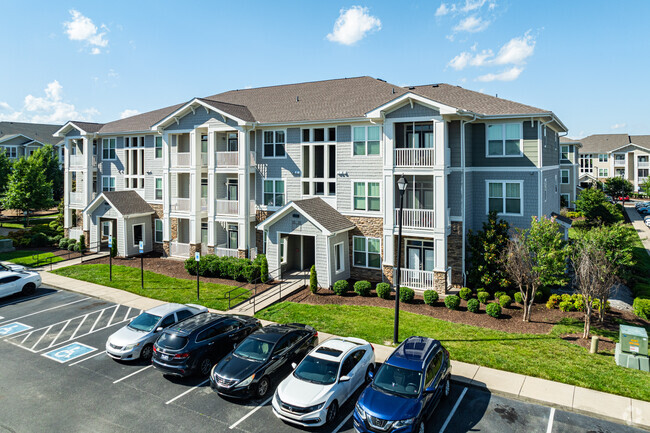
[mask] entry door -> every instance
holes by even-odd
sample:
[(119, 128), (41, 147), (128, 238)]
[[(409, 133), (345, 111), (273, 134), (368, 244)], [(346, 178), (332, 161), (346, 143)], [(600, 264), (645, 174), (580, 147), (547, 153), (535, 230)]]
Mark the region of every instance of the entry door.
[(238, 247), (238, 231), (237, 226), (234, 225), (230, 225), (228, 229), (228, 248), (233, 249), (237, 249)]
[(230, 200), (237, 200), (238, 198), (238, 187), (237, 180), (235, 179), (229, 179), (227, 185), (227, 199)]
[(421, 268), (421, 248), (409, 247), (407, 249), (407, 269), (420, 270)]

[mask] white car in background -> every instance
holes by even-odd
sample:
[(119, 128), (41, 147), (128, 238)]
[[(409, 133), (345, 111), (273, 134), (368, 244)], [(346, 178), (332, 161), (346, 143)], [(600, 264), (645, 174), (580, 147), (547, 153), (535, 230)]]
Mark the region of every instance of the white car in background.
[(164, 329), (190, 317), (209, 311), (206, 307), (193, 304), (168, 303), (150, 309), (136, 317), (127, 325), (123, 327), (109, 337), (106, 343), (106, 353), (115, 360), (135, 360), (140, 359), (151, 360), (153, 345)]
[(327, 340), (309, 353), (288, 377), (279, 384), (272, 400), (273, 413), (282, 420), (307, 427), (316, 427), (324, 425), (335, 419), (339, 408), (350, 398), (359, 387), (365, 385), (369, 379), (369, 373), (374, 370), (375, 355), (373, 346), (366, 341), (356, 338), (337, 338)]
[(10, 296), (17, 293), (21, 293), (24, 295), (32, 295), (41, 284), (41, 276), (36, 272), (31, 272), (23, 270), (5, 270), (7, 269), (4, 265), (0, 270), (0, 297)]
[(26, 271), (26, 269), (24, 266), (20, 265), (9, 264), (5, 265), (1, 263), (0, 264), (0, 271)]

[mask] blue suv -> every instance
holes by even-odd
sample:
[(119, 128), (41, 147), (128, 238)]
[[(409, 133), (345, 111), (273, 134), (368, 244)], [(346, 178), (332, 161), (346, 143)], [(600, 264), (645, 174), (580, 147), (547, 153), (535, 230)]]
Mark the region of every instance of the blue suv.
[(354, 427), (357, 432), (406, 433), (424, 433), (425, 423), (441, 398), (448, 396), (450, 391), (451, 364), (448, 351), (444, 349), (439, 341), (423, 337), (410, 337), (399, 346), (372, 377), (372, 381), (361, 394), (356, 404), (354, 412)]

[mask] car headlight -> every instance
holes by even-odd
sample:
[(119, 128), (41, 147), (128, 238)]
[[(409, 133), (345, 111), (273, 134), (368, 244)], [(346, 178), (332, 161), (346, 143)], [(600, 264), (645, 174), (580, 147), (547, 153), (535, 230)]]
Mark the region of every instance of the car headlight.
[(141, 343), (136, 343), (128, 345), (127, 345), (122, 349), (127, 350), (131, 350), (135, 348), (140, 346)]
[(325, 405), (325, 402), (305, 408), (305, 411), (309, 413), (319, 410)]
[(399, 428), (411, 425), (415, 422), (416, 418), (412, 418), (408, 419), (395, 421), (394, 428)]
[(361, 407), (357, 401), (355, 408), (360, 417), (365, 420), (366, 418), (366, 413)]
[(237, 388), (242, 387), (249, 386), (254, 379), (255, 377), (255, 374), (253, 374), (246, 379), (241, 382), (236, 386)]

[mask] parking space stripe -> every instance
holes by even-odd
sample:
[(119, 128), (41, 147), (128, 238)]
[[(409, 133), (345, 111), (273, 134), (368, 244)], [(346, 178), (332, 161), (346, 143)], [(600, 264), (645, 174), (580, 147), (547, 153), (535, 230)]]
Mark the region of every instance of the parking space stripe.
[(333, 433), (338, 433), (339, 430), (346, 424), (353, 414), (353, 410), (332, 432)]
[(72, 366), (85, 361), (89, 359), (102, 355), (107, 353), (105, 351), (101, 351), (91, 356), (75, 362), (71, 364), (68, 365), (71, 366)]
[(41, 336), (31, 348), (31, 350), (35, 350), (34, 349), (40, 342), (54, 325), (52, 325), (48, 327)]
[(208, 379), (195, 386), (175, 397), (165, 403), (167, 405), (173, 402), (189, 393), (198, 388), (199, 388), (210, 381), (210, 379)]
[(229, 427), (229, 429), (233, 429), (242, 422), (246, 419), (252, 415), (258, 410), (265, 406), (270, 402), (273, 397), (271, 396), (260, 405), (256, 407), (241, 418)]
[(546, 433), (551, 433), (552, 431), (553, 424), (555, 411), (555, 408), (551, 408), (549, 418), (548, 424), (547, 428)]
[(469, 388), (465, 387), (462, 392), (452, 409), (452, 410), (449, 414), (439, 433), (443, 433), (451, 420), (454, 414), (464, 397), (468, 389)]
[(42, 297), (54, 295), (55, 294), (61, 292), (61, 290), (56, 290), (55, 292), (47, 293), (26, 298), (22, 298), (15, 301), (4, 304), (0, 304), (0, 308), (7, 306), (13, 305), (17, 303), (24, 302), (30, 300), (37, 299)]
[[(93, 324), (93, 325), (90, 330), (90, 332), (92, 332), (102, 316), (105, 310), (102, 310)], [(117, 311), (117, 308), (116, 309)]]
[(111, 317), (107, 325), (108, 326), (110, 326), (115, 316), (118, 309), (119, 308), (116, 308), (111, 316)]
[(23, 318), (28, 317), (45, 312), (60, 308), (80, 302), (91, 298), (87, 297), (86, 297), (81, 299), (68, 303), (38, 311), (18, 317), (13, 319), (9, 319), (4, 322), (0, 323), (0, 325), (14, 320), (18, 320)]
[(150, 365), (146, 367), (145, 367), (130, 374), (126, 376), (114, 381), (113, 384), (118, 383), (141, 372), (148, 369), (153, 367), (154, 366)]
[(58, 340), (58, 339), (62, 333), (67, 327), (70, 322), (71, 321), (69, 321), (65, 323), (65, 324), (54, 339), (52, 341), (48, 347), (51, 347), (55, 345), (56, 340)]
[(130, 313), (132, 308), (130, 307), (129, 307), (125, 315), (124, 320), (127, 320), (125, 319), (129, 316), (129, 312)]
[(79, 330), (89, 315), (94, 313), (90, 313), (86, 315), (85, 315), (73, 333), (70, 339), (74, 339), (74, 338), (76, 334)]

